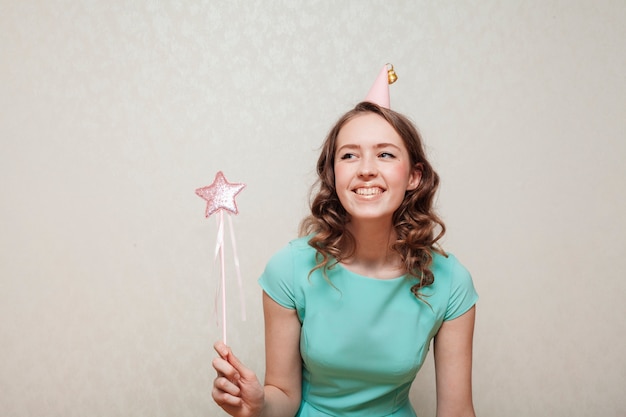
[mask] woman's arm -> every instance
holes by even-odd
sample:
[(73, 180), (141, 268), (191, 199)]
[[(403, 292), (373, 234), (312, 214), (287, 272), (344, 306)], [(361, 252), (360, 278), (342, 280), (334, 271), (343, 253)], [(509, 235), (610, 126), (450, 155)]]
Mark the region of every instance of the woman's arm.
[(461, 316), (449, 321), (444, 322), (434, 340), (434, 352), (436, 375), (437, 401), (437, 417), (475, 417), (472, 398), (472, 350), (475, 315), (475, 306)]
[(295, 309), (288, 309), (279, 305), (264, 292), (263, 297), (263, 302), (265, 321), (265, 342), (266, 358), (265, 391), (266, 400), (262, 416), (273, 417), (293, 417), (298, 410), (301, 400), (302, 376), (302, 361), (300, 351), (300, 337), (301, 325)]

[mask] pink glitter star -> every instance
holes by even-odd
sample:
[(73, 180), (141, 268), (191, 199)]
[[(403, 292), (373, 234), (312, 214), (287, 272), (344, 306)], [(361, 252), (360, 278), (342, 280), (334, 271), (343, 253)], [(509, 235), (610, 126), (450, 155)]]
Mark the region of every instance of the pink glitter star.
[(196, 189), (196, 194), (207, 201), (206, 214), (207, 219), (212, 214), (222, 209), (227, 210), (235, 214), (239, 214), (235, 200), (235, 196), (246, 186), (242, 183), (229, 183), (226, 179), (223, 173), (220, 170), (216, 175), (213, 183), (208, 186)]

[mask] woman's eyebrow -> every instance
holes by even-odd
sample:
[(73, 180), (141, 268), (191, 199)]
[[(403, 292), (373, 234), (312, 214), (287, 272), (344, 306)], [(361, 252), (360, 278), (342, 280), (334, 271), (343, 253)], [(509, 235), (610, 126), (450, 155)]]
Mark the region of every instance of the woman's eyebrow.
[(337, 147), (337, 152), (344, 149), (359, 149), (361, 146), (357, 144), (345, 144), (338, 148)]
[(400, 149), (401, 148), (397, 145), (392, 143), (380, 143), (375, 146), (376, 148), (380, 148), (391, 147), (398, 149)]
[[(379, 143), (374, 146), (377, 149), (389, 147), (394, 147), (392, 148), (400, 149), (400, 147), (395, 144), (391, 143), (383, 142), (384, 143)], [(361, 145), (354, 143), (356, 144), (347, 144), (340, 146), (342, 147), (337, 148), (337, 152), (344, 149), (360, 149)]]

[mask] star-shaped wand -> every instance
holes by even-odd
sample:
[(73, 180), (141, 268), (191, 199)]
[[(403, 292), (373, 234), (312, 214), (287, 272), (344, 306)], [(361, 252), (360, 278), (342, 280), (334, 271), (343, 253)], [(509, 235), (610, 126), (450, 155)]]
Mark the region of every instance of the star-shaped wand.
[[(224, 259), (224, 211), (228, 211), (234, 214), (239, 214), (235, 200), (235, 196), (245, 187), (245, 184), (239, 183), (231, 183), (227, 181), (223, 173), (220, 170), (216, 175), (212, 184), (208, 186), (196, 189), (196, 194), (207, 201), (205, 215), (207, 218), (218, 211), (218, 228), (217, 241), (215, 251), (215, 256), (219, 256), (220, 261), (221, 283), (222, 313), (222, 330), (224, 343), (226, 343), (226, 291)], [(230, 234), (235, 263), (235, 268), (237, 275), (240, 292), (242, 312), (245, 321), (245, 305), (243, 298), (242, 284), (232, 223), (229, 215)]]

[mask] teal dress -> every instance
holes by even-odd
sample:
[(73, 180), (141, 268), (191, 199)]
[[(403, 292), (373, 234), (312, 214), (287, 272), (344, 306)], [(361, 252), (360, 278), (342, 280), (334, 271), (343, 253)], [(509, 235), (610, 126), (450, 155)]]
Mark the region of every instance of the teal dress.
[(431, 268), (436, 282), (422, 290), (424, 302), (414, 296), (409, 288), (417, 281), (407, 277), (383, 280), (366, 277), (351, 272), (338, 264), (327, 272), (330, 284), (318, 269), (309, 276), (316, 263), (314, 249), (308, 245), (308, 238), (300, 238), (292, 241), (271, 258), (259, 280), (264, 291), (281, 306), (296, 310), (301, 324), (300, 350), (303, 362), (302, 402), (296, 417), (363, 417), (416, 417), (408, 398), (410, 387), (427, 354), (430, 343), (444, 321), (454, 319), (469, 310), (478, 298), (469, 273), (452, 254), (447, 257), (435, 254)]

